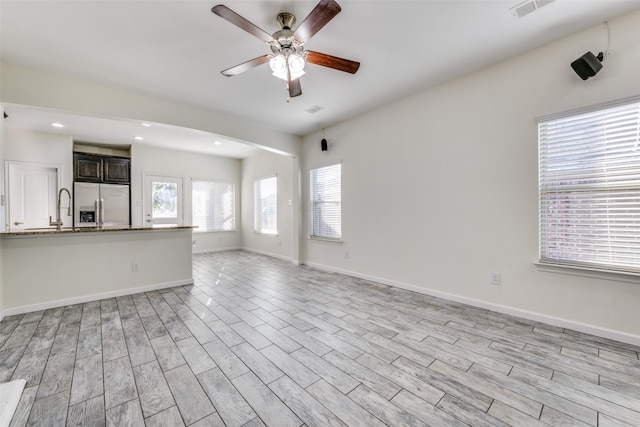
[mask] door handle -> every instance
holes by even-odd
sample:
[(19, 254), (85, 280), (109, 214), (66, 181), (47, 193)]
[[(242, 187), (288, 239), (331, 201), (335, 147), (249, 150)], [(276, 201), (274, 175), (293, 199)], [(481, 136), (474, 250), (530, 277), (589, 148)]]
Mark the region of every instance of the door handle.
[(19, 222), (18, 221), (14, 222), (15, 227), (16, 226), (24, 224), (22, 223), (24, 222)]
[(100, 225), (102, 226), (104, 222), (104, 199), (101, 198), (100, 201)]

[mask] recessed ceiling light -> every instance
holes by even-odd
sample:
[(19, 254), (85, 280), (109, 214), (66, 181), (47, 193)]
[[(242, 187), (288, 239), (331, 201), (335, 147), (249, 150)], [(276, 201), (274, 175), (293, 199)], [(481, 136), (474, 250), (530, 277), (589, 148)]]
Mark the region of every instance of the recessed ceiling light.
[(54, 122), (50, 124), (52, 125), (50, 126), (58, 128), (62, 128), (65, 126), (62, 123)]
[(147, 127), (151, 127), (152, 125), (148, 123), (142, 123), (142, 126)]
[(134, 136), (134, 139), (140, 141), (142, 141), (144, 138), (141, 136)]
[(223, 144), (219, 141), (215, 141), (214, 144), (217, 145), (221, 145)]

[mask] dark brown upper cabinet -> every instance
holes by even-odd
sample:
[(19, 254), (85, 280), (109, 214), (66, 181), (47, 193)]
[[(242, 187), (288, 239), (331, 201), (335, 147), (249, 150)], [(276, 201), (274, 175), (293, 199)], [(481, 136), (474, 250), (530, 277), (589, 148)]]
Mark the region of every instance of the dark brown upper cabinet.
[(95, 182), (113, 183), (126, 184), (130, 184), (130, 159), (121, 157), (104, 156), (81, 153), (74, 153), (74, 181)]
[(103, 181), (111, 183), (130, 183), (130, 158), (106, 157), (102, 159), (103, 177)]

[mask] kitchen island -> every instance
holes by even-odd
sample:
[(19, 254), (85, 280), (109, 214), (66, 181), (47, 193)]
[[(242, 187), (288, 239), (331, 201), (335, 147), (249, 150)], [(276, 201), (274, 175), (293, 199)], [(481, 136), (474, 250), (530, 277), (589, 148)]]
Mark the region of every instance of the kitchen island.
[(36, 229), (1, 233), (2, 315), (6, 316), (112, 297), (193, 283), (191, 251), (193, 227), (188, 226), (155, 228), (108, 228)]

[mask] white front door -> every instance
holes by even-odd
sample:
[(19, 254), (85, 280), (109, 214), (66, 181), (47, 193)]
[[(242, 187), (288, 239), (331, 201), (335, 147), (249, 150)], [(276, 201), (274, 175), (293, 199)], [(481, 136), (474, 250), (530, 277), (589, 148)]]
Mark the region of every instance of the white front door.
[(58, 186), (58, 167), (45, 165), (15, 162), (8, 162), (8, 222), (9, 230), (13, 231), (34, 228), (49, 227), (49, 218), (52, 217), (55, 221), (56, 215), (57, 194)]
[(183, 225), (183, 186), (181, 177), (175, 177), (148, 175), (145, 178), (144, 205), (144, 219), (145, 225), (154, 227), (176, 225)]

